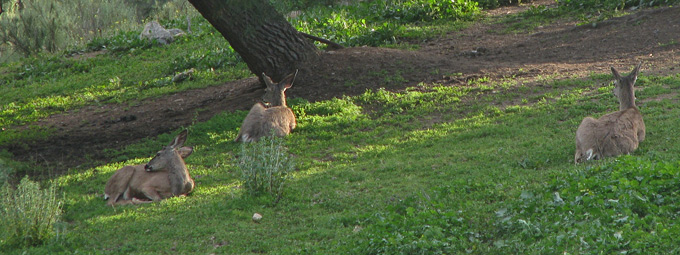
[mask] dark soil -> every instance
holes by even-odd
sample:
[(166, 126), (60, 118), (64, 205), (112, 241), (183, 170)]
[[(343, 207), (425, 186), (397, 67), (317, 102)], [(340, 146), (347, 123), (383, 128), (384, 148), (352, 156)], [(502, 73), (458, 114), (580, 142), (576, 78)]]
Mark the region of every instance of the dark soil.
[[(310, 65), (296, 81), (294, 87), (286, 92), (289, 97), (300, 97), (310, 101), (324, 100), (345, 95), (357, 95), (369, 89), (384, 88), (391, 91), (399, 91), (422, 82), (429, 83), (435, 82), (453, 86), (464, 85), (468, 79), (480, 77), (499, 78), (517, 76), (528, 79), (549, 75), (560, 77), (583, 77), (592, 72), (608, 72), (611, 65), (626, 73), (637, 63), (643, 62), (643, 71), (646, 75), (677, 73), (680, 63), (680, 7), (644, 10), (594, 25), (577, 26), (575, 22), (564, 21), (538, 28), (528, 33), (501, 33), (509, 25), (504, 22), (484, 22), (421, 44), (420, 50), (414, 51), (368, 47), (348, 48), (340, 50), (324, 52), (320, 62)], [(195, 121), (206, 121), (219, 112), (249, 109), (262, 95), (263, 90), (255, 77), (201, 89), (187, 91), (164, 97), (144, 100), (124, 105), (112, 104), (101, 106), (91, 106), (46, 118), (32, 125), (50, 126), (56, 128), (56, 133), (47, 140), (25, 145), (6, 148), (19, 160), (47, 167), (58, 172), (77, 166), (91, 166), (92, 162), (107, 162), (102, 153), (104, 149), (117, 149), (140, 140), (190, 125)], [(520, 11), (528, 6), (498, 8), (487, 13), (492, 19)], [(542, 0), (531, 4), (555, 4), (550, 0)]]

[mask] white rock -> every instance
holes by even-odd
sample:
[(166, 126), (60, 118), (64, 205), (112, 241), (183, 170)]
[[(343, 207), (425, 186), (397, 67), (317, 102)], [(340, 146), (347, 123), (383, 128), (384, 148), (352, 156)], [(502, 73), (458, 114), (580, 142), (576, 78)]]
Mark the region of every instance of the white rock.
[(253, 217), (252, 215), (252, 220), (255, 222), (259, 222), (262, 218), (263, 216), (262, 215), (258, 213), (254, 213)]
[(162, 44), (167, 44), (171, 43), (174, 39), (173, 34), (169, 31), (161, 26), (157, 21), (151, 21), (145, 25), (144, 29), (140, 35), (140, 39), (144, 39), (155, 40)]

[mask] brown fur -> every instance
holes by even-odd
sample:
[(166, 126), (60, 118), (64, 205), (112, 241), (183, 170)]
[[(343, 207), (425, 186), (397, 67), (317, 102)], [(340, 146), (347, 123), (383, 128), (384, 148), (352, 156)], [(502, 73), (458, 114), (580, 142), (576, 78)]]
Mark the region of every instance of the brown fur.
[(262, 77), (267, 86), (263, 99), (272, 106), (266, 108), (263, 104), (259, 103), (255, 104), (247, 115), (235, 140), (237, 142), (248, 142), (257, 141), (264, 136), (275, 135), (281, 137), (288, 135), (296, 126), (296, 119), (291, 109), (287, 107), (285, 97), (285, 90), (291, 87), (297, 72), (289, 75), (276, 85), (263, 72)]
[(641, 114), (635, 103), (635, 99), (633, 87), (639, 73), (640, 65), (637, 65), (629, 75), (625, 77), (621, 77), (617, 71), (612, 67), (612, 72), (616, 81), (614, 92), (618, 99), (620, 104), (619, 111), (607, 114), (598, 119), (587, 117), (583, 119), (576, 132), (576, 149), (574, 158), (574, 162), (578, 163), (588, 160), (616, 156), (623, 154), (630, 154), (638, 148), (639, 143), (645, 139), (645, 125)]
[(106, 185), (105, 190), (105, 197), (108, 201), (107, 204), (112, 206), (117, 205), (147, 203), (153, 201), (158, 201), (175, 196), (181, 196), (190, 193), (194, 187), (194, 182), (190, 175), (183, 159), (189, 156), (194, 150), (190, 147), (181, 147), (187, 136), (187, 131), (184, 130), (167, 146), (156, 155), (149, 163), (132, 166), (126, 166), (118, 170), (111, 176)]

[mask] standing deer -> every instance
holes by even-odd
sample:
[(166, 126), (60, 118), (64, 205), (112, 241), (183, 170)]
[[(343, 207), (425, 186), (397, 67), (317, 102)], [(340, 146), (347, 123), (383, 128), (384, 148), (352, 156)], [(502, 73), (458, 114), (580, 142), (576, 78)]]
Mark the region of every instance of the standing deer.
[(606, 157), (615, 156), (623, 154), (630, 154), (638, 148), (639, 143), (645, 139), (645, 125), (641, 114), (635, 103), (634, 87), (641, 65), (640, 63), (631, 72), (628, 76), (623, 77), (612, 67), (611, 69), (615, 80), (615, 87), (613, 91), (620, 104), (619, 111), (607, 114), (597, 119), (587, 117), (583, 119), (576, 132), (576, 148), (574, 160), (576, 164), (586, 160), (599, 159)]
[(126, 166), (118, 170), (111, 176), (106, 185), (104, 198), (109, 201), (106, 203), (111, 206), (116, 205), (146, 203), (154, 201), (159, 201), (171, 197), (184, 195), (190, 193), (194, 187), (194, 182), (190, 175), (183, 159), (189, 156), (193, 151), (193, 147), (181, 147), (187, 138), (187, 130), (184, 130), (167, 146), (157, 153), (155, 157), (146, 164), (142, 164), (133, 166)]
[(291, 87), (298, 71), (289, 75), (275, 85), (269, 77), (262, 73), (262, 78), (266, 85), (265, 94), (262, 99), (270, 105), (267, 109), (262, 103), (256, 103), (245, 118), (237, 137), (234, 142), (250, 142), (257, 141), (264, 136), (275, 135), (281, 137), (288, 135), (296, 126), (296, 119), (291, 109), (286, 106), (285, 90)]

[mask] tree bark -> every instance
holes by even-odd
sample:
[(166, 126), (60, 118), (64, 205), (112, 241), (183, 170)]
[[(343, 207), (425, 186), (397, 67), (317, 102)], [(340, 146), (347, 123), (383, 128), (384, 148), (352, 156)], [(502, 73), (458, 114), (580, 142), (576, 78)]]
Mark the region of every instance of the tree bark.
[(230, 43), (232, 48), (239, 54), (252, 72), (259, 77), (263, 71), (274, 80), (278, 81), (302, 66), (306, 62), (315, 60), (319, 58), (319, 51), (314, 44), (297, 31), (288, 21), (271, 6), (267, 0), (188, 0), (223, 36)]

